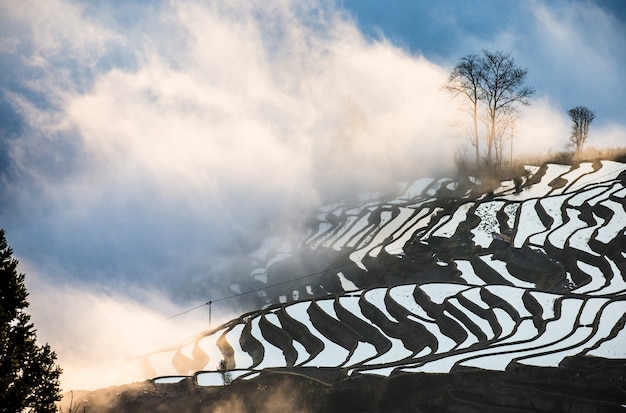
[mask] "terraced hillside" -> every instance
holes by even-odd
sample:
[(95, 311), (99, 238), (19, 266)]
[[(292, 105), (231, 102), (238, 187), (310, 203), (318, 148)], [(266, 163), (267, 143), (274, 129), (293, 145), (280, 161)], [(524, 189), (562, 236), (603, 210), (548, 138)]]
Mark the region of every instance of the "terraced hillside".
[(253, 290), (260, 310), (249, 312), (180, 346), (152, 353), (144, 361), (147, 371), (156, 376), (155, 383), (178, 382), (186, 377), (196, 386), (222, 385), (223, 375), (215, 370), (218, 362), (225, 359), (230, 376), (237, 382), (256, 379), (269, 371), (283, 371), (325, 383), (342, 378), (372, 377), (397, 378), (409, 373), (457, 373), (465, 371), (507, 371), (524, 366), (541, 368), (565, 366), (572, 361), (615, 367), (622, 377), (608, 410), (625, 406), (626, 307), (626, 163), (599, 161), (570, 166), (553, 164), (527, 168), (529, 174), (515, 182), (505, 182), (493, 192), (482, 194), (475, 179), (420, 179), (406, 186), (400, 196), (354, 200), (322, 207), (300, 244), (293, 246), (283, 240), (269, 239), (253, 254), (249, 278), (234, 286), (232, 291)]

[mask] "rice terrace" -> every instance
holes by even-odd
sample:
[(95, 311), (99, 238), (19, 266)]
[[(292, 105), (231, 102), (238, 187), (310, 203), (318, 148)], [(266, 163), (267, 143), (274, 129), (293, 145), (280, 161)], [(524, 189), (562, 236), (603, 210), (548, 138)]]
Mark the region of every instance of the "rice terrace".
[(0, 413), (154, 413), (316, 413), (487, 413), (626, 413), (626, 3), (622, 0), (451, 0), (429, 1), (323, 0), (45, 0), (0, 1)]
[[(626, 235), (626, 162), (601, 160), (568, 164), (544, 163), (541, 167), (527, 166), (517, 188), (512, 179), (483, 194), (480, 181), (471, 177), (452, 179), (419, 179), (406, 185), (396, 197), (340, 202), (322, 207), (308, 233), (275, 273), (269, 264), (281, 253), (281, 240), (268, 240), (254, 255), (260, 268), (268, 268), (267, 284), (289, 269), (288, 260), (305, 255), (333, 256), (333, 267), (282, 285), (257, 290), (254, 295), (266, 301), (264, 310), (256, 310), (194, 337), (186, 344), (149, 354), (143, 362), (156, 376), (148, 387), (155, 392), (184, 387), (196, 389), (223, 386), (226, 373), (235, 394), (239, 386), (255, 393), (267, 381), (280, 390), (279, 382), (304, 381), (325, 397), (307, 403), (324, 402), (338, 411), (362, 411), (372, 405), (391, 412), (396, 404), (405, 411), (435, 411), (439, 409), (518, 411), (552, 411), (567, 402), (571, 411), (614, 411), (624, 404), (623, 381), (625, 350)], [(427, 395), (425, 389), (410, 397), (398, 397), (396, 387), (431, 386), (448, 385)], [(226, 360), (222, 370), (211, 368), (220, 360)], [(210, 395), (224, 404), (227, 396)], [(430, 385), (426, 373), (437, 374)], [(253, 286), (256, 270), (249, 275)]]

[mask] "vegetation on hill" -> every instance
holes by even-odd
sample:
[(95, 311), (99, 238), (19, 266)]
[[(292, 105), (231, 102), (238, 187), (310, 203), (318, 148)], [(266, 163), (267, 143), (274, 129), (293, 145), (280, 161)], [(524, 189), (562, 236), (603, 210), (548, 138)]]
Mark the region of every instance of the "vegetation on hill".
[(592, 162), (602, 160), (611, 160), (621, 162), (626, 162), (626, 147), (599, 148), (589, 147), (578, 151), (571, 151), (567, 150), (561, 151), (542, 153), (527, 153), (516, 157), (512, 159), (512, 163), (505, 163), (496, 168), (483, 164), (476, 164), (463, 159), (457, 159), (458, 175), (463, 176), (471, 175), (480, 178), (481, 183), (480, 190), (485, 193), (490, 191), (498, 187), (502, 181), (511, 181), (529, 174), (523, 166), (528, 165), (540, 166), (551, 163), (553, 164), (570, 165), (574, 166), (584, 162)]

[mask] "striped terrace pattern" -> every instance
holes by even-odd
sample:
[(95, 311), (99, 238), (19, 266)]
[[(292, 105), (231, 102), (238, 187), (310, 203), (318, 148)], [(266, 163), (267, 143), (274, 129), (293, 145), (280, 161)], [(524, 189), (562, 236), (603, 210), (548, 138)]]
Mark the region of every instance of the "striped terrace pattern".
[[(514, 182), (506, 182), (490, 196), (476, 196), (471, 186), (447, 179), (420, 179), (409, 185), (402, 195), (381, 201), (366, 200), (332, 204), (320, 209), (308, 233), (297, 248), (277, 241), (275, 249), (252, 254), (257, 263), (250, 278), (269, 286), (278, 279), (271, 274), (291, 257), (300, 257), (308, 251), (329, 251), (336, 256), (345, 256), (344, 262), (350, 266), (336, 270), (332, 281), (332, 268), (324, 272), (327, 281), (311, 278), (266, 300), (266, 306), (278, 302), (277, 295), (285, 302), (291, 300), (295, 290), (298, 298), (311, 298), (322, 292), (335, 293), (373, 285), (371, 270), (378, 265), (380, 257), (397, 257), (400, 264), (416, 261), (415, 252), (430, 266), (422, 266), (421, 272), (429, 271), (436, 274), (416, 281), (444, 279), (458, 281), (455, 271), (468, 263), (457, 261), (472, 258), (472, 266), (485, 267), (476, 257), (500, 267), (493, 270), (476, 270), (487, 278), (486, 282), (503, 282), (511, 285), (571, 289), (590, 285), (585, 289), (622, 289), (620, 276), (613, 279), (612, 274), (622, 270), (618, 264), (625, 258), (618, 253), (626, 224), (624, 208), (624, 172), (626, 165), (620, 162), (602, 161), (582, 163), (576, 167), (548, 164), (540, 168), (527, 168), (533, 172), (522, 184), (523, 191), (516, 190)], [(503, 234), (511, 241), (510, 256), (504, 257), (495, 249), (502, 244), (494, 240), (494, 234)], [(600, 271), (612, 286), (590, 286), (592, 268)], [(281, 279), (297, 272), (299, 268), (289, 268)], [(502, 263), (517, 273), (512, 276), (502, 269)], [(532, 275), (530, 281), (520, 277), (522, 271)], [(595, 282), (605, 282), (596, 277)]]
[(172, 360), (178, 374), (187, 375), (206, 367), (211, 353), (226, 361), (229, 369), (235, 370), (237, 375), (277, 367), (341, 367), (353, 372), (389, 375), (394, 371), (417, 372), (448, 372), (456, 367), (477, 367), (503, 371), (511, 362), (542, 366), (556, 366), (567, 356), (585, 354), (611, 358), (626, 358), (626, 333), (623, 328), (626, 321), (626, 297), (549, 293), (539, 290), (500, 285), (477, 286), (449, 283), (427, 283), (419, 285), (410, 284), (368, 289), (336, 296), (295, 302), (245, 315), (209, 333), (199, 335), (191, 343), (178, 349)]
[[(410, 185), (400, 197), (382, 202), (368, 200), (334, 204), (321, 209), (314, 226), (301, 243), (299, 249), (331, 249), (347, 256), (350, 266), (333, 271), (341, 288), (326, 287), (324, 295), (316, 294), (311, 285), (328, 281), (312, 280), (299, 298), (271, 302), (262, 310), (251, 312), (211, 331), (201, 333), (188, 343), (149, 355), (147, 361), (155, 373), (188, 375), (214, 367), (223, 358), (234, 376), (251, 377), (265, 368), (340, 367), (349, 372), (364, 372), (387, 376), (395, 372), (445, 372), (464, 367), (502, 370), (512, 363), (556, 367), (565, 357), (584, 354), (617, 359), (626, 358), (626, 280), (626, 164), (602, 160), (573, 167), (549, 164), (534, 170), (518, 191), (512, 182), (505, 183), (493, 193), (477, 197), (470, 190), (451, 180), (421, 179)], [(431, 271), (442, 279), (407, 279), (374, 286), (367, 280), (382, 252), (399, 260), (419, 261), (415, 273)], [(272, 253), (260, 254), (268, 268), (280, 260)], [(298, 250), (280, 251), (281, 257), (297, 254)], [(199, 373), (198, 379), (215, 373)]]

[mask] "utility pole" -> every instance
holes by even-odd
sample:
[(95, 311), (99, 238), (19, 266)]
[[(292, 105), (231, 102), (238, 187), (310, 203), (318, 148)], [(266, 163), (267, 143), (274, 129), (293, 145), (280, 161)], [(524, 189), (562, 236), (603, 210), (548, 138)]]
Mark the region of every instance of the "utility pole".
[(211, 300), (206, 304), (208, 304), (209, 310), (209, 330), (211, 330), (211, 325), (212, 309), (212, 302)]

